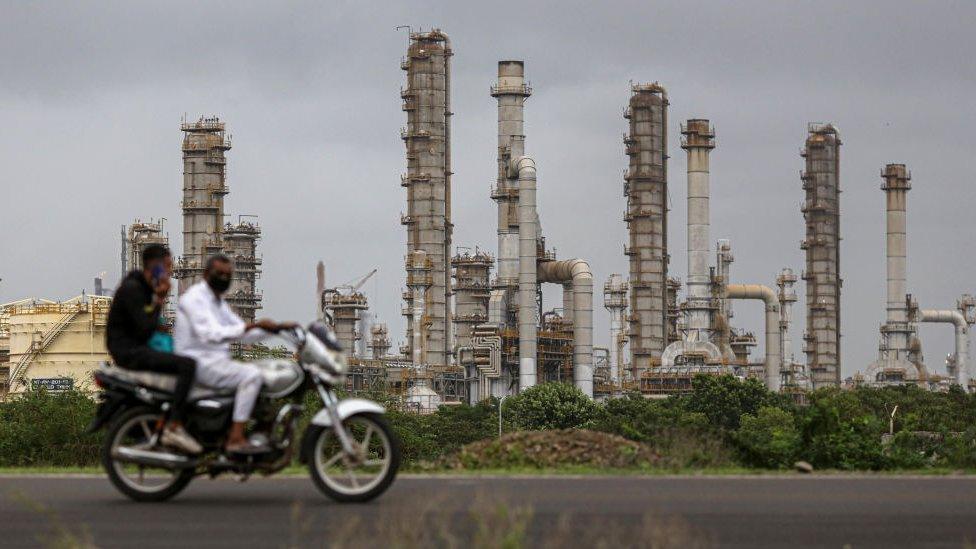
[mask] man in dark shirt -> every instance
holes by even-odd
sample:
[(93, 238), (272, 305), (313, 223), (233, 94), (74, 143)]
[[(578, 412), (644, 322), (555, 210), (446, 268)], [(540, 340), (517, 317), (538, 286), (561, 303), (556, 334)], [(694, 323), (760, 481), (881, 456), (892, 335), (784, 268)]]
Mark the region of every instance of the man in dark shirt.
[(196, 365), (193, 359), (151, 349), (147, 343), (159, 327), (162, 308), (171, 287), (172, 259), (170, 251), (162, 245), (152, 244), (145, 248), (142, 255), (143, 269), (130, 272), (115, 291), (107, 323), (107, 347), (116, 364), (122, 368), (175, 375), (177, 379), (168, 423), (164, 427), (160, 440), (165, 445), (175, 447), (192, 454), (201, 453), (202, 447), (183, 427), (187, 397), (193, 381)]

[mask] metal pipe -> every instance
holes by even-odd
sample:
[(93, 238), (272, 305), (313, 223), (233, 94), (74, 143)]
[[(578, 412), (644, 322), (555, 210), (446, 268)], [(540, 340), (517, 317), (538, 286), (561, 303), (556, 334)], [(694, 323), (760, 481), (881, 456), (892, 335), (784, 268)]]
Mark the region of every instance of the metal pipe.
[(574, 380), (577, 387), (586, 395), (592, 397), (593, 393), (593, 380), (592, 297), (593, 290), (592, 273), (588, 263), (581, 259), (572, 259), (568, 260), (544, 262), (538, 265), (538, 281), (563, 284), (571, 281), (573, 288)]
[(966, 317), (958, 310), (930, 310), (924, 309), (919, 311), (919, 318), (920, 322), (937, 323), (950, 323), (954, 325), (955, 329), (956, 380), (959, 385), (966, 389), (969, 381), (968, 362), (968, 349), (969, 345), (968, 324)]
[(726, 294), (728, 299), (761, 299), (765, 305), (766, 355), (765, 364), (765, 378), (767, 387), (772, 391), (779, 391), (780, 387), (781, 346), (780, 335), (780, 319), (779, 302), (776, 292), (767, 286), (757, 285), (730, 284), (726, 286)]
[(536, 384), (537, 330), (538, 325), (536, 299), (538, 285), (537, 274), (537, 240), (536, 209), (536, 167), (532, 158), (522, 155), (511, 163), (510, 174), (517, 174), (519, 195), (518, 208), (519, 217), (518, 310), (519, 356), (519, 390), (524, 390)]

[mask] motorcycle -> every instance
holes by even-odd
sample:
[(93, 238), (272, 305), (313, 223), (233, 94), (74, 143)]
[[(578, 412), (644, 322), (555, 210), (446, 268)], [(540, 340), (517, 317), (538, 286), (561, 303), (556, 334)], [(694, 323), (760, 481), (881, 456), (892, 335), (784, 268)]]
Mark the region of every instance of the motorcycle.
[[(108, 426), (100, 460), (111, 482), (122, 493), (135, 501), (164, 501), (177, 495), (197, 476), (230, 473), (245, 481), (252, 474), (272, 475), (292, 464), (297, 449), (299, 462), (306, 465), (317, 489), (338, 502), (364, 502), (379, 496), (392, 484), (401, 462), (398, 442), (384, 417), (385, 409), (375, 402), (357, 398), (340, 399), (335, 390), (343, 386), (348, 367), (334, 333), (324, 322), (316, 322), (307, 327), (284, 330), (278, 335), (296, 347), (295, 360), (268, 359), (251, 362), (262, 371), (263, 386), (252, 417), (257, 422), (251, 437), (264, 437), (270, 450), (262, 454), (242, 456), (225, 454), (222, 449), (231, 420), (234, 392), (220, 392), (194, 386), (189, 397), (185, 427), (205, 449), (199, 456), (187, 456), (158, 444), (175, 386), (175, 376), (128, 370), (104, 364), (94, 375), (96, 384), (102, 389), (97, 413), (88, 429), (93, 432)], [(299, 433), (306, 392), (316, 391), (323, 407), (312, 417), (303, 433)]]

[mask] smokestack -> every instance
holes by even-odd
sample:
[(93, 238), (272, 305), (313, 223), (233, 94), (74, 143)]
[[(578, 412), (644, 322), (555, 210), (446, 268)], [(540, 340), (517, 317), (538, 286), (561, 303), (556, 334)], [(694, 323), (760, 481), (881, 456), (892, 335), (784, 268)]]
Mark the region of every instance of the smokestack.
[(711, 279), (709, 265), (710, 226), (709, 195), (709, 153), (714, 147), (714, 131), (707, 119), (690, 119), (681, 128), (683, 137), (681, 147), (687, 151), (687, 214), (687, 241), (688, 251), (687, 300), (685, 306), (687, 314), (686, 341), (710, 341), (712, 324), (711, 295)]
[(94, 278), (94, 296), (100, 296), (104, 295), (103, 290), (103, 280), (101, 276), (99, 276)]
[(510, 162), (524, 155), (524, 102), (531, 94), (531, 89), (524, 81), (524, 61), (506, 60), (498, 63), (498, 83), (491, 87), (491, 95), (497, 99), (498, 119), (497, 163), (498, 167), (496, 187), (492, 193), (492, 197), (498, 204), (498, 249), (497, 253), (498, 265), (497, 277), (499, 286), (514, 287), (518, 281), (519, 234), (518, 189), (515, 182), (509, 178)]
[(907, 244), (906, 240), (907, 224), (907, 193), (911, 188), (911, 176), (904, 164), (887, 164), (881, 174), (884, 181), (881, 187), (886, 197), (886, 273), (887, 281), (886, 327), (888, 343), (889, 360), (907, 360), (910, 335), (906, 286)]
[(325, 267), (323, 261), (320, 260), (317, 264), (316, 269), (316, 316), (319, 320), (323, 320), (323, 310), (324, 306), (323, 299), (323, 295), (326, 287), (325, 276)]

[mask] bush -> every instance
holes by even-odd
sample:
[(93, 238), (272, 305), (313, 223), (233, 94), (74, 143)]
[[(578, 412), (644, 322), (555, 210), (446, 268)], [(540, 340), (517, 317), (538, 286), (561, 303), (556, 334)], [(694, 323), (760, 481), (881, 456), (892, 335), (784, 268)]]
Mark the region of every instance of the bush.
[(0, 466), (89, 466), (98, 464), (101, 441), (101, 434), (85, 434), (85, 430), (94, 415), (96, 403), (86, 394), (76, 390), (54, 393), (41, 390), (31, 390), (16, 398), (0, 403)]
[(791, 406), (786, 397), (770, 392), (759, 380), (752, 378), (742, 381), (731, 375), (718, 376), (701, 374), (695, 377), (692, 384), (693, 392), (684, 399), (684, 408), (688, 411), (704, 414), (710, 425), (731, 431), (738, 428), (740, 419), (743, 414), (756, 414), (761, 407), (772, 406), (787, 408)]
[(881, 435), (886, 431), (887, 422), (861, 398), (860, 391), (844, 391), (834, 388), (825, 388), (811, 393), (809, 406), (801, 410), (802, 433), (804, 458), (818, 468), (830, 468), (856, 470), (876, 470), (884, 468), (886, 461), (882, 450)]
[(530, 388), (503, 401), (503, 418), (509, 424), (521, 430), (540, 430), (586, 428), (593, 419), (598, 406), (579, 389), (573, 385), (564, 383), (544, 383)]
[(733, 437), (739, 449), (744, 463), (751, 466), (777, 469), (790, 467), (795, 461), (800, 450), (801, 438), (791, 414), (781, 409), (767, 406), (759, 409), (756, 415), (745, 414), (741, 417), (740, 426)]

